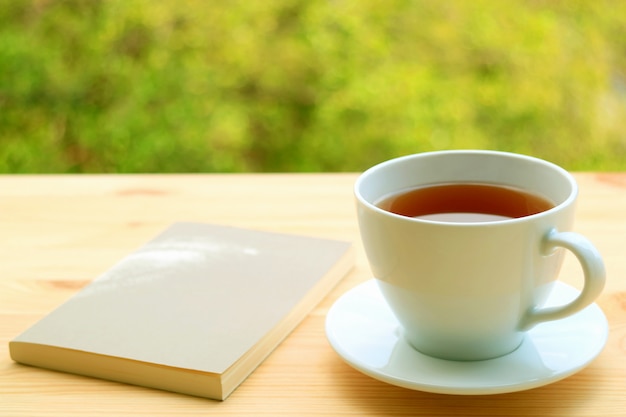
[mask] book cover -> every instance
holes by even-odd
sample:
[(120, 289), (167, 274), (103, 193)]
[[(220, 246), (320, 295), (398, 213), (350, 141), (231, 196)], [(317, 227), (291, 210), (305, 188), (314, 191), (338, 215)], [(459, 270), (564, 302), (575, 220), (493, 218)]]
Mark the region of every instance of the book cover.
[(9, 343), (11, 357), (19, 363), (203, 397), (223, 400), (252, 372), (351, 268), (354, 261), (350, 243), (339, 241), (198, 223), (175, 223), (154, 239), (127, 256), (64, 303)]

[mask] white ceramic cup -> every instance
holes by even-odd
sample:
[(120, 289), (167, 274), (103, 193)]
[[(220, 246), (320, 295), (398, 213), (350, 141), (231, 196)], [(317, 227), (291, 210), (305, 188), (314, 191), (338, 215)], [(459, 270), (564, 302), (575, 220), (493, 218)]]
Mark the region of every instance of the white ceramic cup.
[[(559, 319), (571, 315), (592, 303), (602, 291), (605, 279), (605, 269), (600, 254), (586, 238), (571, 231), (578, 190), (575, 180), (567, 171), (549, 162), (524, 155), (491, 151), (467, 151), (463, 150), (416, 154), (387, 161), (373, 167), (361, 174), (355, 185), (355, 192), (361, 237), (370, 266), (384, 297), (403, 328), (405, 338), (414, 348), (427, 355), (454, 360), (480, 360), (497, 357), (512, 352), (521, 344), (525, 331), (544, 321)], [(378, 207), (376, 203), (391, 194), (416, 187), (438, 184), (459, 183), (485, 183), (516, 187), (544, 196), (555, 204), (554, 208), (525, 217), (485, 222), (452, 222), (427, 220), (394, 214)], [(578, 297), (565, 305), (552, 308), (541, 308), (557, 277), (564, 254), (563, 248), (572, 252), (580, 262), (584, 276), (584, 286)]]

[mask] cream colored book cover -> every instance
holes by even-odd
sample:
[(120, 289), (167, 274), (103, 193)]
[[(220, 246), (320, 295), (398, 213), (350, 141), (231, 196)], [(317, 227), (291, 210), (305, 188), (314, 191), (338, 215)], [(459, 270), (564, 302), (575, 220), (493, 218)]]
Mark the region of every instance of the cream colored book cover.
[(198, 223), (176, 223), (142, 247), (130, 254), (59, 307), (9, 343), (11, 357), (17, 362), (46, 368), (215, 399), (225, 399), (271, 352), (306, 315), (353, 266), (352, 246), (346, 242)]

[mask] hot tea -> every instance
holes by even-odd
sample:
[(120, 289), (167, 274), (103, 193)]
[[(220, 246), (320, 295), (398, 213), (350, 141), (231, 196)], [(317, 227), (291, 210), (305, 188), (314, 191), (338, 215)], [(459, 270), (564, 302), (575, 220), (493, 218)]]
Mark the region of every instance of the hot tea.
[(375, 204), (384, 210), (400, 215), (440, 221), (459, 222), (477, 222), (492, 221), (524, 217), (545, 211), (554, 207), (553, 203), (544, 197), (518, 188), (482, 183), (448, 183), (420, 187), (397, 193), (383, 198)]
[[(365, 324), (372, 337), (364, 344), (380, 342), (381, 328), (379, 322), (392, 332), (389, 338), (391, 364), (397, 365), (399, 343), (405, 343), (422, 354), (453, 361), (480, 361), (504, 356), (515, 351), (526, 340), (532, 341), (534, 326), (544, 322), (569, 318), (591, 305), (601, 292), (605, 281), (605, 269), (600, 254), (584, 236), (572, 231), (578, 186), (573, 176), (557, 165), (525, 155), (485, 150), (453, 150), (419, 153), (384, 161), (364, 171), (355, 182), (354, 191), (360, 236), (376, 285), (389, 310)], [(552, 304), (551, 299), (563, 258), (570, 252), (582, 266), (584, 289), (565, 295), (569, 302)], [(373, 364), (370, 369), (389, 371), (390, 367)], [(365, 310), (373, 310), (376, 316), (384, 310), (367, 306)], [(394, 379), (406, 381), (406, 374), (397, 373)], [(360, 357), (350, 363), (364, 363)], [(352, 329), (355, 325), (355, 320), (348, 320)], [(554, 321), (552, 329), (561, 326)]]

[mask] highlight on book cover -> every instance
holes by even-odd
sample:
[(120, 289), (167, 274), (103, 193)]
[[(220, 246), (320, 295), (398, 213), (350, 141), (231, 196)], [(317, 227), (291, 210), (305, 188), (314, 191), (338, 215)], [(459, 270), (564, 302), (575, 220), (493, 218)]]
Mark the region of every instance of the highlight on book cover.
[(9, 343), (11, 358), (23, 364), (214, 399), (223, 400), (255, 369), (352, 267), (354, 262), (351, 244), (347, 242), (199, 223), (175, 223), (154, 239), (127, 256), (64, 303)]

